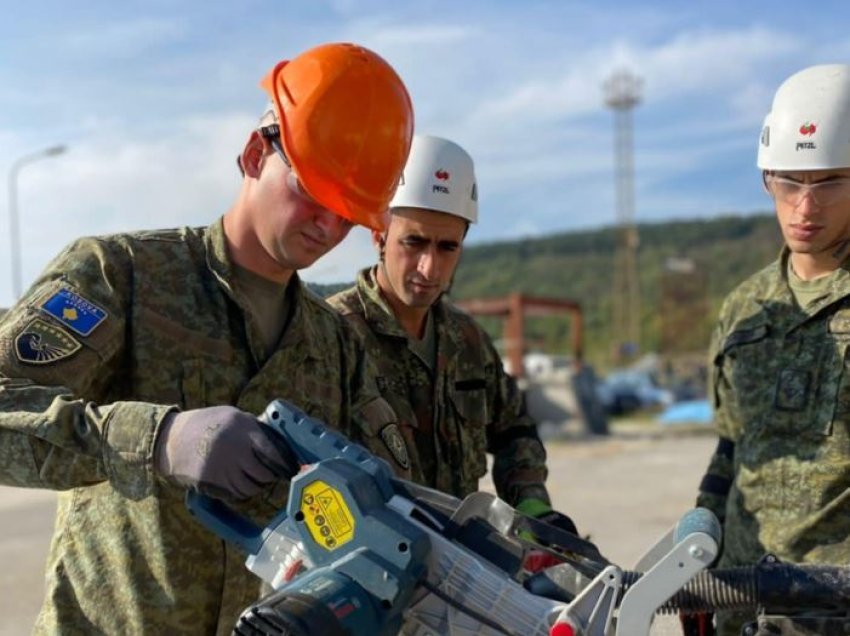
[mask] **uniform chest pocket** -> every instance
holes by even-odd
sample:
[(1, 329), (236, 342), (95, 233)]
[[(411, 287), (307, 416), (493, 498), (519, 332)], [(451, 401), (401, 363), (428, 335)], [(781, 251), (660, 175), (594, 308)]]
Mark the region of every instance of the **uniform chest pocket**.
[(838, 354), (843, 363), (835, 365), (841, 367), (841, 371), (840, 376), (837, 380), (837, 386), (834, 413), (834, 421), (839, 421), (846, 424), (850, 423), (850, 339), (845, 339), (840, 345)]
[(484, 379), (475, 378), (471, 379), (458, 380), (454, 383), (451, 400), (456, 416), (456, 433), (461, 452), (462, 462), (461, 468), (465, 479), (478, 479), (486, 473), (486, 451), (487, 445), (486, 428), (489, 421), (486, 386)]
[(226, 339), (208, 336), (193, 324), (182, 324), (169, 315), (162, 315), (144, 306), (140, 306), (134, 319), (133, 332), (133, 352), (134, 390), (139, 398), (156, 402), (176, 403), (185, 409), (198, 408), (212, 404), (227, 403), (234, 400), (237, 388), (244, 382), (244, 354), (239, 354)]
[(719, 374), (717, 392), (721, 403), (741, 426), (743, 435), (752, 438), (768, 435), (775, 437), (800, 438), (821, 437), (830, 433), (840, 366), (835, 364), (836, 352), (821, 335), (801, 333), (793, 335), (773, 334), (767, 325), (760, 325), (752, 328), (737, 330), (728, 336), (715, 363)]
[(772, 355), (767, 325), (760, 325), (747, 329), (737, 330), (727, 336), (714, 362), (716, 401), (731, 414), (733, 420), (751, 425), (769, 409), (770, 401), (770, 387), (763, 374), (766, 370), (764, 366), (771, 363)]
[(473, 379), (471, 380), (459, 380), (455, 382), (452, 394), (452, 400), (459, 413), (466, 422), (478, 422), (480, 427), (489, 420), (485, 380), (481, 379)]

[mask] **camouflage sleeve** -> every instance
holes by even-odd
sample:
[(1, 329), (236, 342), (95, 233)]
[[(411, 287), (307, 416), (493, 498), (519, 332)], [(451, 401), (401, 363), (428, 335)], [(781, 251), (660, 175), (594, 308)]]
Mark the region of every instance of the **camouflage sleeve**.
[(500, 358), (488, 337), (484, 333), (486, 356), (485, 370), (488, 395), (488, 406), (492, 407), (487, 429), (487, 449), (493, 456), (492, 477), (498, 496), (513, 506), (526, 499), (535, 499), (552, 505), (545, 484), (547, 476), (546, 453), (538, 434), (537, 425), (527, 412), (524, 399), (514, 379), (505, 372)]
[(398, 426), (397, 416), (388, 402), (381, 396), (376, 383), (376, 372), (360, 341), (346, 321), (344, 328), (344, 346), (347, 352), (344, 358), (351, 367), (343, 377), (351, 391), (352, 412), (350, 429), (344, 432), (352, 439), (368, 448), (371, 452), (389, 463), (397, 477), (408, 480), (412, 479), (410, 456), (404, 439)]
[(724, 520), (727, 496), (734, 478), (734, 431), (737, 427), (729, 419), (730, 415), (725, 407), (723, 396), (728, 388), (718, 361), (725, 333), (720, 322), (713, 333), (709, 354), (709, 366), (710, 370), (708, 392), (709, 397), (712, 401), (714, 423), (718, 436), (718, 446), (710, 459), (706, 472), (701, 480), (696, 505), (710, 509), (717, 516), (722, 524)]
[(155, 428), (170, 407), (128, 402), (97, 406), (97, 402), (117, 380), (123, 351), (125, 303), (128, 286), (126, 272), (117, 267), (114, 256), (103, 242), (84, 238), (63, 251), (49, 266), (23, 298), (0, 321), (0, 483), (16, 486), (66, 489), (109, 480), (128, 497), (139, 498), (148, 494), (152, 483), (151, 454)]

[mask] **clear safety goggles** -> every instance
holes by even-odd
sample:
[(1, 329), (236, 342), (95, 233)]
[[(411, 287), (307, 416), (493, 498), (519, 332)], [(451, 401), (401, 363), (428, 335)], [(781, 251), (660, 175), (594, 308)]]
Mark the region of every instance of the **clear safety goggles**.
[(790, 205), (798, 206), (806, 195), (810, 195), (815, 203), (819, 206), (829, 206), (843, 201), (850, 200), (850, 177), (843, 177), (812, 183), (805, 183), (785, 177), (767, 174), (764, 177), (764, 184), (767, 191), (774, 200), (783, 202)]

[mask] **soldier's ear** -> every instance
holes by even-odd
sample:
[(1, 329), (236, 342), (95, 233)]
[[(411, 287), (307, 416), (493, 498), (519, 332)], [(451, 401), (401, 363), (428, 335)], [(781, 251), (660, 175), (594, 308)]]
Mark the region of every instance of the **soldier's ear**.
[(256, 178), (260, 175), (262, 161), (266, 153), (266, 141), (259, 132), (255, 130), (251, 134), (240, 156), (240, 165), (246, 177)]
[(386, 237), (385, 233), (373, 229), (372, 234), (372, 241), (377, 250), (379, 262), (383, 263), (384, 261), (386, 241)]
[(380, 251), (384, 249), (386, 240), (383, 232), (376, 230), (371, 231), (373, 245)]

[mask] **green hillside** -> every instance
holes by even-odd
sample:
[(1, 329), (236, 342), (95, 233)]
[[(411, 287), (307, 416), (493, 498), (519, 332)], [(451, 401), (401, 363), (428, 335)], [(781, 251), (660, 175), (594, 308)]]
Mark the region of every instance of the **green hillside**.
[[(703, 350), (723, 296), (748, 275), (765, 266), (777, 256), (782, 240), (774, 215), (762, 214), (753, 216), (729, 216), (705, 220), (639, 224), (638, 262), (641, 303), (641, 343), (643, 351), (658, 351), (662, 343), (662, 323), (674, 313), (678, 327), (674, 345), (680, 352)], [(466, 247), (452, 292), (454, 299), (496, 297), (515, 291), (536, 295), (569, 298), (580, 302), (584, 310), (586, 355), (589, 360), (602, 367), (610, 363), (613, 276), (611, 272), (618, 235), (613, 227), (599, 230), (561, 234), (548, 237)], [(688, 258), (695, 263), (705, 289), (701, 303), (670, 302), (669, 292), (662, 308), (662, 280), (676, 289), (687, 283), (687, 279), (663, 278), (665, 265), (670, 257)], [(529, 322), (529, 335), (540, 349), (551, 351), (563, 350), (568, 340), (568, 328), (565, 319), (539, 318)], [(482, 321), (495, 336), (499, 333), (498, 323)]]

